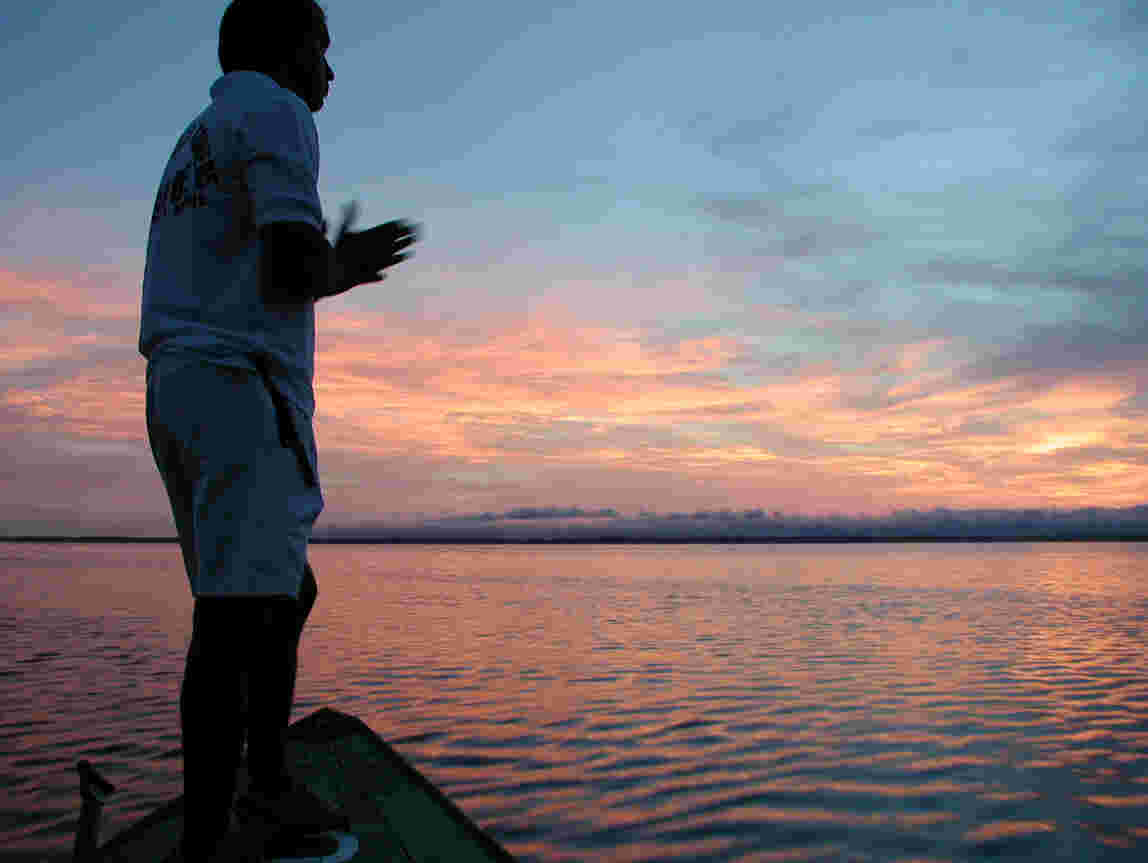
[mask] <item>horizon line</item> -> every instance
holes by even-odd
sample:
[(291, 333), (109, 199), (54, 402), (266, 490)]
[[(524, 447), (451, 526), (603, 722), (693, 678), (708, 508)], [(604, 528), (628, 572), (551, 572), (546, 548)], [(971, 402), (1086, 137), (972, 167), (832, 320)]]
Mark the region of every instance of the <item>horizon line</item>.
[[(1148, 542), (1148, 529), (1136, 532), (1062, 532), (1006, 534), (1002, 533), (934, 534), (876, 536), (870, 535), (852, 536), (810, 534), (799, 536), (753, 536), (716, 534), (711, 536), (653, 535), (625, 535), (571, 536), (549, 535), (508, 537), (504, 536), (414, 535), (383, 534), (376, 536), (341, 537), (311, 537), (309, 544), (398, 545), (578, 545), (657, 544), (665, 545), (734, 544), (740, 545), (849, 544), (973, 543), (1048, 542)], [(0, 537), (0, 543), (24, 543), (76, 544), (93, 543), (158, 544), (179, 544), (178, 538), (101, 535), (83, 536), (22, 536)]]

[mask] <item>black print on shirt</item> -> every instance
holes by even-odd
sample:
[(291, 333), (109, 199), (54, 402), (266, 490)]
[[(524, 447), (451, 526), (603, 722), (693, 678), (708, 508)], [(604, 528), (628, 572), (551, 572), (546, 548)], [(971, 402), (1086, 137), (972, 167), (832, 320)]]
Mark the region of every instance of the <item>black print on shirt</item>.
[(178, 215), (188, 208), (206, 206), (206, 188), (212, 184), (219, 185), (219, 177), (210, 148), (210, 141), (206, 128), (197, 123), (184, 133), (176, 147), (177, 153), (190, 138), (191, 161), (174, 172), (172, 176), (160, 185), (153, 210), (152, 223), (168, 215)]

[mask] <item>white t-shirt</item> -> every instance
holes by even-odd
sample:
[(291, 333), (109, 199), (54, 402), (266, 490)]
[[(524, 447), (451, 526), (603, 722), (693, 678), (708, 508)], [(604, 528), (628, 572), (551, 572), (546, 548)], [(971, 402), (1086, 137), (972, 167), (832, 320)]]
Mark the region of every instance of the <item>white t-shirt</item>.
[(156, 357), (182, 356), (256, 371), (253, 356), (265, 361), (273, 386), (310, 418), (314, 412), (314, 302), (271, 308), (260, 299), (261, 226), (276, 221), (300, 221), (323, 231), (323, 215), (317, 189), (319, 165), (318, 137), (312, 114), (303, 100), (262, 73), (242, 69), (219, 77), (210, 88), (213, 101), (183, 132), (164, 171), (151, 219), (143, 284), (139, 350), (149, 361), (149, 375)]

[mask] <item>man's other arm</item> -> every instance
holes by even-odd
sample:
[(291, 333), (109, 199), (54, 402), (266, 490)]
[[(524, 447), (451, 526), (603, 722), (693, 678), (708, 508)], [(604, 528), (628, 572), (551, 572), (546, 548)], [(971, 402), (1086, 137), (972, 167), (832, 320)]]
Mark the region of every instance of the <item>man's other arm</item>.
[(304, 222), (272, 222), (259, 229), (262, 243), (261, 292), (267, 304), (298, 303), (340, 294), (358, 285), (381, 282), (386, 278), (384, 271), (410, 257), (409, 247), (418, 239), (419, 226), (405, 220), (393, 220), (362, 231), (350, 231), (357, 207), (353, 204), (347, 211), (333, 248), (319, 230)]
[(342, 278), (342, 272), (335, 250), (321, 232), (311, 225), (303, 222), (271, 222), (258, 230), (262, 245), (260, 289), (264, 302), (270, 305), (296, 304), (342, 293), (354, 286)]

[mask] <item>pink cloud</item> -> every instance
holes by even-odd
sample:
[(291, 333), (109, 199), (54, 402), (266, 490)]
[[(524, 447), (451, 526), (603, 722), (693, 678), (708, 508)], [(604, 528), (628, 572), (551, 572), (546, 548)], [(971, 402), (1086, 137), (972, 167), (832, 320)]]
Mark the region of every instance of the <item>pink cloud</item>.
[[(1052, 503), (1115, 506), (1141, 503), (1148, 490), (1141, 425), (1120, 411), (1136, 391), (1134, 381), (1077, 374), (1042, 386), (1011, 376), (969, 385), (960, 379), (962, 357), (943, 341), (929, 340), (879, 348), (855, 369), (820, 361), (771, 373), (751, 340), (723, 335), (669, 340), (664, 333), (595, 323), (553, 303), (511, 313), (504, 308), (449, 324), (394, 312), (371, 314), (335, 302), (318, 307), (317, 436), (330, 521), (366, 519), (382, 511), (462, 512), (536, 505), (673, 509), (758, 506), (813, 512), (877, 512), (904, 506), (1037, 506)], [(5, 523), (24, 523), (30, 511), (119, 525), (167, 517), (165, 497), (148, 448), (144, 416), (144, 360), (136, 353), (138, 284), (134, 278), (45, 279), (0, 272), (4, 350), (0, 357), (0, 441), (8, 453), (23, 453), (4, 478)]]

